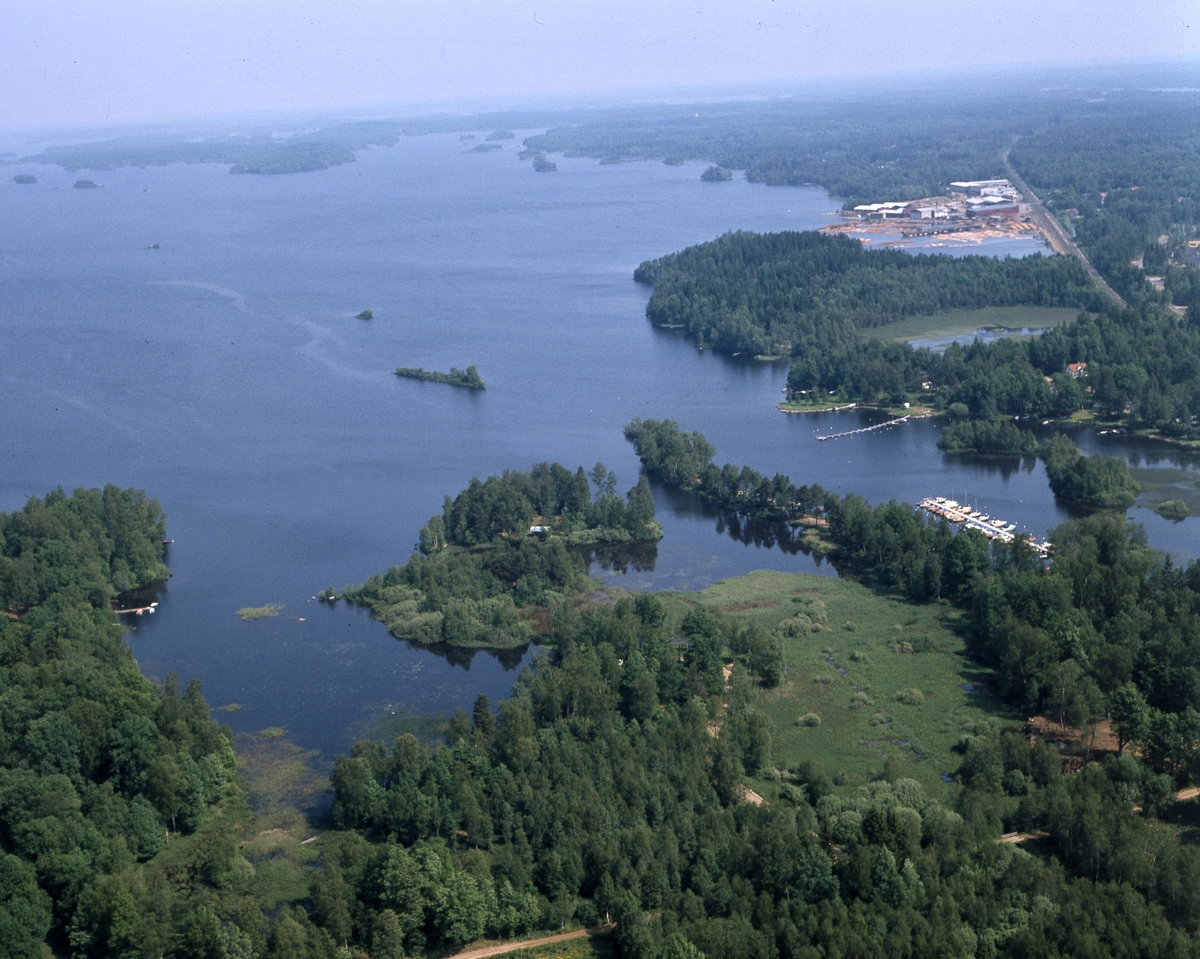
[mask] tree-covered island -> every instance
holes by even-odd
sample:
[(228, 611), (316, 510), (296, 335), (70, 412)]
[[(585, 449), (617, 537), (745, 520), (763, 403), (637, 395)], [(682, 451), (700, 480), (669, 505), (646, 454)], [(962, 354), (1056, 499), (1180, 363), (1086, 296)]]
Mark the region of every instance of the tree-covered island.
[(1096, 508), (1124, 510), (1133, 505), (1140, 488), (1130, 475), (1127, 463), (1123, 459), (1099, 454), (1085, 455), (1070, 438), (1059, 434), (1038, 452), (1044, 460), (1049, 483), (1055, 495), (1082, 505)]
[(452, 367), (449, 373), (434, 371), (426, 371), (421, 368), (407, 368), (399, 367), (395, 370), (395, 374), (400, 377), (441, 383), (474, 389), (485, 390), (486, 386), (474, 365), (469, 365), (465, 371)]
[(1008, 418), (952, 422), (943, 429), (937, 441), (937, 449), (947, 453), (974, 453), (1031, 456), (1037, 452), (1038, 444), (1032, 431), (1022, 428)]

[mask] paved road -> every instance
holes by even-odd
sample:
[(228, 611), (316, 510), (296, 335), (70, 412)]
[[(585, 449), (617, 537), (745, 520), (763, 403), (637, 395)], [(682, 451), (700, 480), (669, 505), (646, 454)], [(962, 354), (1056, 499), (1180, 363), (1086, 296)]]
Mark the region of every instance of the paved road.
[(1111, 287), (1091, 264), (1088, 259), (1063, 227), (1060, 221), (1047, 210), (1042, 202), (1016, 171), (1009, 161), (1010, 148), (1003, 152), (1001, 158), (1012, 181), (1024, 196), (1029, 206), (1029, 213), (1034, 222), (1041, 228), (1055, 252), (1079, 258), (1088, 272), (1098, 283), (1104, 292), (1123, 308), (1127, 305), (1121, 296)]
[(543, 946), (590, 936), (603, 935), (615, 929), (615, 923), (609, 923), (601, 926), (554, 935), (533, 940), (517, 941), (479, 948), (456, 954), (449, 959), (483, 959), (525, 949), (534, 949)]

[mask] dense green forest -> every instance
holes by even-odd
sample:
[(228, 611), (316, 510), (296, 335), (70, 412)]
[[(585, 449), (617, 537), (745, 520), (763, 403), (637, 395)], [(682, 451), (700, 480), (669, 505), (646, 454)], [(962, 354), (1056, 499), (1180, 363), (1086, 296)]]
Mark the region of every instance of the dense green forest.
[[(240, 847), (258, 826), (235, 779), (232, 743), (210, 719), (197, 684), (155, 686), (139, 675), (107, 603), (118, 585), (161, 576), (162, 515), (153, 500), (113, 488), (52, 495), (0, 520), (4, 535), (3, 760), (0, 764), (1, 925), (4, 956), (40, 957), (45, 939), (61, 954), (230, 959), (444, 954), (471, 941), (615, 919), (615, 948), (631, 959), (933, 955), (1192, 955), (1200, 923), (1200, 852), (1167, 820), (1174, 788), (1200, 775), (1192, 649), (1200, 639), (1200, 566), (1182, 570), (1154, 561), (1137, 529), (1106, 513), (1055, 530), (1055, 562), (1048, 570), (1020, 548), (991, 550), (977, 533), (956, 535), (895, 504), (875, 508), (814, 489), (789, 494), (789, 505), (821, 512), (850, 569), (890, 590), (917, 554), (944, 563), (943, 596), (969, 611), (973, 654), (994, 669), (997, 697), (1085, 730), (1108, 712), (1126, 749), (1068, 776), (1061, 752), (998, 722), (963, 730), (954, 786), (935, 796), (891, 765), (875, 782), (838, 786), (813, 762), (778, 769), (760, 697), (784, 679), (779, 635), (700, 607), (673, 616), (652, 594), (556, 604), (543, 654), (497, 710), (480, 696), (470, 717), (460, 709), (434, 749), (407, 734), (388, 746), (362, 741), (334, 767), (332, 820), (305, 882), (284, 899), (266, 897)], [(686, 486), (711, 466), (711, 449), (700, 436), (652, 422), (641, 425), (655, 472)], [(557, 508), (578, 474), (546, 468), (542, 508)], [(995, 842), (1002, 830), (1039, 834), (1022, 848)], [(747, 776), (768, 801), (746, 802)]]
[[(812, 234), (757, 235), (738, 233), (641, 265), (636, 278), (656, 285), (646, 311), (652, 322), (688, 329), (701, 343), (730, 351), (768, 352), (791, 347), (790, 392), (896, 403), (917, 399), (944, 410), (959, 402), (971, 416), (988, 419), (998, 416), (1065, 417), (1086, 408), (1166, 437), (1183, 439), (1200, 435), (1195, 419), (1200, 401), (1200, 310), (1183, 320), (1152, 305), (1127, 310), (1104, 304), (1076, 261), (1063, 257), (999, 261), (977, 258), (913, 257), (894, 251), (864, 251), (855, 241)], [(1102, 312), (1082, 312), (1076, 322), (1033, 338), (950, 346), (942, 353), (867, 337), (876, 323), (926, 309), (1038, 300), (1046, 304), (1083, 303)], [(1068, 363), (1086, 363), (1086, 377), (1078, 379), (1067, 371)]]
[(1032, 455), (1037, 452), (1037, 441), (1032, 431), (1019, 427), (1011, 419), (984, 419), (949, 423), (942, 431), (937, 442), (937, 448), (948, 453), (984, 453), (1018, 455)]
[(227, 955), (245, 955), (246, 936), (235, 925), (219, 923), (212, 910), (220, 891), (235, 887), (247, 865), (221, 827), (223, 801), (235, 792), (236, 759), (230, 734), (211, 721), (198, 682), (183, 687), (171, 676), (161, 690), (140, 674), (109, 602), (121, 591), (167, 577), (163, 556), (164, 517), (157, 503), (139, 492), (109, 487), (66, 495), (60, 489), (0, 518), (0, 605), (6, 617), (0, 630), (0, 930), (0, 955), (42, 957), (44, 939), (61, 955), (86, 956), (188, 954), (186, 930), (211, 927), (212, 940), (227, 945)]
[[(654, 503), (645, 476), (622, 498), (616, 492), (617, 477), (600, 462), (587, 474), (581, 467), (573, 473), (558, 463), (540, 463), (527, 473), (509, 471), (481, 482), (476, 478), (419, 531), (419, 555), (344, 592), (345, 599), (368, 605), (398, 639), (465, 646), (509, 647), (530, 641), (534, 617), (565, 598), (591, 588), (583, 548), (652, 543), (662, 537), (661, 525), (654, 520)], [(333, 599), (337, 592), (331, 588), (321, 595)]]
[(1123, 459), (1098, 454), (1085, 456), (1068, 437), (1057, 435), (1039, 453), (1045, 461), (1047, 476), (1052, 490), (1058, 496), (1086, 506), (1124, 510), (1134, 504), (1139, 488), (1130, 476), (1128, 466)]
[(1058, 256), (1000, 260), (983, 256), (910, 255), (899, 250), (866, 250), (858, 240), (811, 231), (764, 234), (737, 232), (640, 265), (633, 275), (636, 281), (654, 286), (645, 314), (655, 325), (681, 327), (701, 345), (724, 351), (803, 356), (847, 347), (864, 339), (859, 331), (881, 327), (910, 316), (992, 306), (1032, 305), (1101, 310), (1105, 300), (1076, 259)]
[(470, 365), (465, 371), (452, 367), (449, 373), (433, 371), (426, 371), (421, 368), (396, 368), (395, 374), (401, 377), (443, 383), (475, 389), (486, 389), (486, 385), (479, 375), (475, 365)]

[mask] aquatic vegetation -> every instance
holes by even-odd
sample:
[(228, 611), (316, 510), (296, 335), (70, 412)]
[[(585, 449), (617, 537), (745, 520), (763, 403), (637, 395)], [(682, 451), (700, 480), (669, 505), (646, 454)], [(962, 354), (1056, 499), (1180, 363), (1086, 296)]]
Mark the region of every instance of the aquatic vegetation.
[(426, 371), (422, 368), (407, 368), (399, 367), (395, 370), (395, 374), (400, 377), (442, 383), (474, 389), (485, 390), (486, 386), (474, 365), (469, 365), (465, 371), (452, 367), (449, 373), (434, 371)]
[(275, 603), (257, 607), (244, 607), (238, 610), (237, 614), (240, 619), (244, 621), (259, 620), (257, 619), (278, 617), (284, 608), (284, 604)]
[(1178, 522), (1186, 518), (1189, 514), (1187, 504), (1180, 500), (1172, 499), (1159, 503), (1154, 507), (1154, 511), (1163, 518)]

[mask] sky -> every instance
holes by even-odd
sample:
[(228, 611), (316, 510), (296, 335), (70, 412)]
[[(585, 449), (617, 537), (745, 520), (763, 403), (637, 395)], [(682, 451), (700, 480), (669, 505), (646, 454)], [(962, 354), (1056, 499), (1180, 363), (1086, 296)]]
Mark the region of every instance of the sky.
[(0, 129), (110, 125), (276, 111), (379, 111), (386, 107), (465, 105), (492, 108), (673, 88), (770, 85), (802, 90), (806, 83), (913, 71), (1163, 58), (1200, 58), (1200, 2), (1193, 0), (875, 0), (376, 0), (26, 0), (5, 5), (0, 41), (4, 94), (0, 99)]

